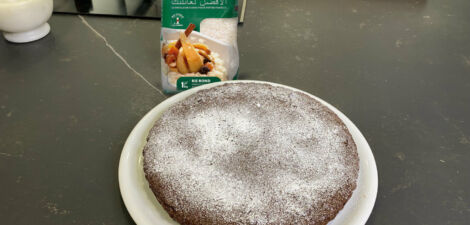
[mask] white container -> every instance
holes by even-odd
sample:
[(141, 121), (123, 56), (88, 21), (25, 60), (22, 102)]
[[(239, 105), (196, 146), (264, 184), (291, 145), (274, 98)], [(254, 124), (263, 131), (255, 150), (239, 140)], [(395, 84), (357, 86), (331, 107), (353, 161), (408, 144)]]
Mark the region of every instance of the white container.
[(6, 40), (16, 43), (22, 43), (34, 41), (42, 38), (50, 32), (50, 27), (47, 21), (51, 17), (53, 8), (53, 0), (0, 0), (0, 27)]

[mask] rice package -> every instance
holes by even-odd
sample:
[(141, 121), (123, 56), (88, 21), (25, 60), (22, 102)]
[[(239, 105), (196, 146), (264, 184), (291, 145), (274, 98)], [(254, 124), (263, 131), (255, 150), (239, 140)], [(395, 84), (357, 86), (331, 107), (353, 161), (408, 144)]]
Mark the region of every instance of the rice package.
[(161, 58), (161, 74), (163, 90), (167, 93), (173, 93), (189, 89), (193, 87), (214, 82), (237, 79), (239, 63), (239, 58), (237, 42), (238, 8), (238, 0), (162, 0)]

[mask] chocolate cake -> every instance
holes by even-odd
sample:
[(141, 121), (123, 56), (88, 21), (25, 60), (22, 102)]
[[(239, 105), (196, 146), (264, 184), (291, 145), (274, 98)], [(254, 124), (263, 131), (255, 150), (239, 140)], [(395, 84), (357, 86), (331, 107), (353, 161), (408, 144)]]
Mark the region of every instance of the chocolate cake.
[(157, 199), (173, 219), (183, 225), (215, 224), (219, 225), (238, 224), (258, 225), (317, 224), (326, 224), (333, 219), (349, 199), (356, 186), (359, 168), (359, 160), (355, 144), (347, 128), (337, 116), (324, 105), (307, 95), (293, 90), (273, 85), (252, 82), (250, 83), (228, 83), (200, 91), (173, 105), (159, 118), (150, 132), (143, 152), (144, 160), (144, 171), (150, 187)]

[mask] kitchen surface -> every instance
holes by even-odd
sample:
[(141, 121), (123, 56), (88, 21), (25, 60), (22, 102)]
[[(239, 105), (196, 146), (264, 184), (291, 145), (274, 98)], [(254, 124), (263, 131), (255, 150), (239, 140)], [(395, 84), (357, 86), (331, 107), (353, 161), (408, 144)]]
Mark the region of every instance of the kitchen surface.
[[(270, 1), (248, 0), (244, 23), (238, 26), (238, 46), (240, 57), (239, 79), (268, 81), (291, 86), (306, 91), (332, 104), (352, 120), (368, 141), (376, 160), (379, 181), (377, 199), (367, 224), (393, 225), (400, 224), (468, 224), (470, 217), (470, 97), (470, 1), (402, 0), (326, 0)], [(164, 94), (161, 88), (160, 41), (161, 21), (153, 19), (145, 19), (54, 14), (49, 21), (51, 33), (38, 41), (22, 44), (14, 44), (0, 38), (0, 199), (0, 224), (135, 224), (122, 200), (118, 180), (118, 167), (123, 145), (133, 128), (146, 113), (171, 95)]]

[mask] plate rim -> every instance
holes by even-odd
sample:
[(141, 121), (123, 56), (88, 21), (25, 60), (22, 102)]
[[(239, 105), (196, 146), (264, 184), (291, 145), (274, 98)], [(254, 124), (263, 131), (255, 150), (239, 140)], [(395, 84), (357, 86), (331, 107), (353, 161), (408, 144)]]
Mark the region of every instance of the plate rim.
[[(360, 194), (355, 194), (359, 188), (360, 183), (358, 182), (358, 186), (346, 204), (344, 208), (353, 207), (349, 203), (353, 197), (360, 198), (360, 213), (351, 224), (365, 224), (372, 212), (376, 201), (378, 189), (378, 172), (373, 152), (364, 136), (353, 122), (345, 115), (335, 107), (317, 96), (290, 86), (266, 81), (248, 80), (238, 80), (234, 81), (227, 81), (208, 84), (197, 87), (181, 92), (166, 99), (154, 107), (142, 117), (132, 130), (125, 142), (119, 161), (118, 172), (118, 179), (121, 196), (126, 208), (133, 219), (138, 224), (154, 224), (149, 221), (146, 214), (151, 212), (144, 210), (139, 210), (138, 199), (133, 199), (132, 193), (140, 190), (142, 184), (128, 182), (132, 180), (138, 179), (138, 177), (132, 177), (132, 170), (138, 173), (140, 168), (138, 166), (142, 164), (141, 157), (137, 156), (142, 150), (144, 143), (149, 131), (155, 122), (167, 108), (176, 103), (183, 100), (197, 91), (229, 83), (263, 83), (286, 88), (303, 93), (317, 100), (334, 112), (342, 121), (347, 127), (357, 145), (361, 144), (361, 152), (357, 149), (360, 156), (360, 170), (358, 180), (359, 182), (362, 176), (366, 175), (363, 173), (368, 173), (369, 182), (368, 191), (369, 196), (357, 196)], [(327, 224), (332, 225), (337, 223), (335, 221), (344, 210), (341, 210), (335, 219), (334, 219)], [(134, 163), (128, 159), (137, 157), (138, 161)], [(361, 169), (366, 165), (368, 170)], [(141, 192), (147, 191), (142, 188)], [(140, 135), (143, 132), (144, 136)]]

